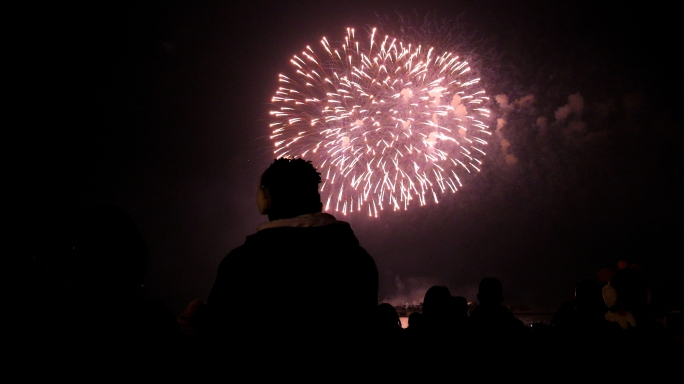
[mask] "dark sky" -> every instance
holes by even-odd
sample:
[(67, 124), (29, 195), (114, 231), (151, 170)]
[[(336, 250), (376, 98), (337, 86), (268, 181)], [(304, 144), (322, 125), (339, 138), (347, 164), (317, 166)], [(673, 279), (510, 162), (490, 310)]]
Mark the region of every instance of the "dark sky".
[(491, 126), (496, 130), (498, 117), (506, 121), (493, 140), (482, 172), (453, 198), (438, 205), (385, 215), (379, 219), (347, 216), (363, 246), (374, 256), (381, 276), (381, 299), (395, 303), (419, 301), (427, 288), (435, 284), (447, 285), (454, 293), (474, 300), (478, 281), (488, 275), (502, 279), (508, 303), (552, 311), (572, 295), (575, 280), (594, 276), (602, 267), (615, 267), (620, 258), (643, 265), (651, 281), (654, 305), (661, 310), (683, 305), (681, 153), (684, 148), (679, 112), (681, 77), (675, 51), (680, 45), (677, 21), (669, 10), (654, 3), (610, 5), (606, 2), (586, 1), (557, 3), (485, 0), (477, 1), (208, 2), (165, 1), (99, 4), (89, 8), (60, 8), (46, 12), (45, 67), (41, 72), (45, 109), (51, 123), (45, 169), (59, 184), (47, 201), (47, 222), (60, 250), (68, 249), (83, 214), (93, 205), (112, 202), (125, 208), (143, 233), (150, 255), (146, 284), (148, 294), (178, 313), (194, 298), (206, 299), (220, 261), (266, 218), (258, 215), (254, 203), (257, 178), (272, 160), (267, 128), (270, 98), (277, 87), (277, 74), (288, 67), (291, 56), (324, 37), (341, 38), (345, 27), (399, 29), (398, 13), (415, 25), (430, 19), (427, 29), (446, 26), (454, 31), (450, 43), (467, 52), (478, 67), (495, 111)]

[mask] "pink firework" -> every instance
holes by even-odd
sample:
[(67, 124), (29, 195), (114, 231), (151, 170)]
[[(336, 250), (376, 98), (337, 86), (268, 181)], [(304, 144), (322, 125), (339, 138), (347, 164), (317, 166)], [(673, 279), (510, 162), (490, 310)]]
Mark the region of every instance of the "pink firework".
[(458, 192), (466, 175), (479, 172), (491, 132), (487, 124), (490, 112), (486, 105), (489, 99), (466, 62), (453, 52), (439, 51), (432, 47), (402, 42), (388, 36), (378, 39), (374, 28), (366, 43), (356, 40), (354, 29), (348, 29), (344, 41), (336, 48), (323, 37), (319, 53), (309, 47), (291, 59), (293, 73), (279, 75), (280, 86), (272, 98), (273, 106), (270, 138), (274, 144), (276, 157), (300, 157), (312, 161), (322, 175), (321, 193), (326, 211), (336, 211), (345, 214), (358, 212), (377, 217), (381, 210), (389, 208), (396, 210), (439, 202), (440, 196)]

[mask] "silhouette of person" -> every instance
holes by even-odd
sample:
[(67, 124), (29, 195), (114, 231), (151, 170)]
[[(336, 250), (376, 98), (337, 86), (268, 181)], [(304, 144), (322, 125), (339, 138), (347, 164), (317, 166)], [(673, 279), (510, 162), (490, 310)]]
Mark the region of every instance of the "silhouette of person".
[(574, 301), (563, 305), (559, 310), (557, 314), (552, 321), (554, 334), (557, 342), (567, 343), (573, 345), (586, 345), (589, 343), (596, 343), (598, 335), (605, 330), (604, 318), (607, 308), (603, 300), (602, 293), (602, 286), (600, 282), (594, 279), (584, 279), (577, 282), (575, 286), (575, 297)]
[(469, 333), (468, 326), (468, 302), (466, 298), (462, 296), (452, 296), (450, 299), (449, 313), (450, 323), (454, 328), (455, 332), (463, 336)]
[(175, 315), (160, 302), (145, 297), (142, 285), (147, 266), (147, 252), (144, 242), (133, 221), (121, 207), (109, 205), (95, 207), (84, 220), (74, 249), (72, 269), (73, 279), (68, 290), (58, 302), (55, 312), (56, 335), (55, 346), (59, 348), (69, 345), (70, 353), (59, 352), (58, 360), (62, 360), (62, 367), (72, 367), (77, 364), (108, 371), (166, 374), (172, 375), (183, 373), (182, 343), (183, 337)]
[(374, 325), (373, 334), (375, 342), (375, 348), (377, 351), (377, 358), (389, 364), (396, 360), (395, 355), (397, 349), (402, 347), (404, 341), (403, 336), (405, 331), (402, 327), (399, 315), (394, 306), (388, 303), (381, 303), (376, 307), (376, 311)]
[(609, 343), (616, 346), (622, 351), (637, 350), (641, 347), (653, 348), (660, 347), (664, 344), (666, 338), (665, 327), (653, 318), (649, 311), (649, 292), (646, 278), (643, 270), (637, 265), (628, 266), (626, 262), (620, 261), (618, 269), (602, 289), (602, 295), (607, 308), (604, 318), (607, 330), (603, 335), (602, 343)]
[(423, 321), (422, 314), (421, 312), (413, 312), (409, 315), (408, 320), (408, 327), (406, 328), (408, 333), (412, 335), (415, 333), (421, 332), (422, 330), (422, 325)]
[(441, 337), (448, 332), (453, 324), (450, 324), (450, 306), (452, 297), (448, 288), (444, 286), (433, 286), (426, 291), (423, 302), (423, 324), (429, 334), (435, 336), (439, 333)]
[[(257, 190), (257, 206), (260, 213), (268, 216), (269, 221), (259, 225), (255, 234), (248, 236), (244, 244), (231, 251), (220, 264), (216, 279), (207, 301), (213, 337), (221, 343), (229, 342), (232, 348), (239, 348), (238, 356), (246, 363), (257, 361), (264, 363), (281, 362), (290, 372), (301, 374), (313, 364), (341, 367), (365, 352), (361, 345), (368, 340), (378, 299), (378, 272), (373, 258), (362, 248), (349, 224), (338, 220), (333, 215), (322, 212), (322, 205), (318, 188), (321, 177), (311, 162), (298, 158), (278, 158), (261, 175)], [(298, 345), (298, 351), (295, 355), (288, 352), (291, 345)]]
[(376, 307), (375, 322), (375, 331), (379, 333), (394, 334), (401, 332), (402, 329), (399, 315), (394, 306), (388, 303), (381, 303)]
[(469, 317), (471, 330), (475, 339), (481, 346), (490, 345), (502, 346), (515, 344), (520, 347), (520, 343), (528, 341), (529, 331), (522, 321), (514, 317), (508, 308), (502, 304), (504, 299), (502, 284), (498, 279), (492, 277), (488, 277), (481, 280), (477, 296), (478, 300), (480, 304), (472, 311)]
[(429, 287), (424, 297), (421, 324), (419, 331), (418, 343), (422, 343), (426, 351), (425, 357), (433, 361), (442, 360), (446, 358), (454, 358), (461, 354), (463, 344), (467, 344), (468, 328), (467, 300), (459, 296), (454, 298), (446, 286), (436, 286)]

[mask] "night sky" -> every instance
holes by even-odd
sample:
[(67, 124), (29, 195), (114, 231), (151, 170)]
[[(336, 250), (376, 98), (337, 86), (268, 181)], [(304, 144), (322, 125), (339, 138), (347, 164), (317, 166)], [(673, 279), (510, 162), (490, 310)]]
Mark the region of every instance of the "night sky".
[[(456, 194), (435, 204), (399, 212), (384, 212), (378, 220), (361, 216), (336, 216), (351, 223), (361, 243), (374, 258), (380, 272), (380, 299), (395, 304), (420, 302), (426, 289), (438, 283), (474, 302), (478, 281), (488, 275), (502, 279), (507, 304), (552, 312), (573, 294), (573, 284), (623, 260), (643, 266), (651, 284), (655, 311), (684, 308), (684, 270), (682, 260), (682, 152), (684, 144), (680, 112), (679, 22), (671, 10), (647, 1), (637, 5), (589, 1), (547, 5), (548, 1), (483, 1), (213, 2), (133, 2), (46, 11), (40, 88), (48, 151), (43, 151), (45, 180), (54, 180), (40, 213), (52, 249), (37, 258), (40, 265), (54, 265), (67, 256), (82, 217), (95, 204), (117, 204), (126, 209), (140, 229), (150, 253), (145, 292), (178, 313), (194, 298), (206, 299), (221, 259), (266, 219), (256, 211), (255, 190), (259, 175), (273, 160), (268, 128), (270, 99), (277, 87), (278, 73), (289, 68), (290, 57), (325, 36), (331, 40), (342, 39), (347, 26), (360, 31), (377, 26), (390, 33), (406, 25), (424, 26), (440, 44), (449, 43), (471, 57), (491, 100), (493, 138), (481, 173)], [(453, 31), (448, 37), (434, 31)]]

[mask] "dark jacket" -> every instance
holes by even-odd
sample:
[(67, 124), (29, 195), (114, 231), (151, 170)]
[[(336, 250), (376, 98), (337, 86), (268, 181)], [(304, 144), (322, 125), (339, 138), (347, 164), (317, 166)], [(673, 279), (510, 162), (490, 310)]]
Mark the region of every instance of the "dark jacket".
[(478, 305), (471, 313), (469, 317), (470, 328), (474, 338), (487, 345), (494, 344), (502, 345), (507, 344), (520, 345), (520, 343), (528, 341), (529, 335), (529, 331), (522, 321), (516, 318), (510, 310), (501, 304)]
[(340, 343), (349, 343), (364, 332), (377, 303), (378, 289), (378, 273), (374, 260), (360, 245), (349, 224), (335, 220), (333, 216), (325, 213), (265, 223), (257, 233), (248, 236), (244, 244), (230, 252), (220, 264), (217, 277), (207, 302), (215, 334), (263, 358), (262, 353), (267, 349), (287, 353), (289, 343), (294, 342), (298, 345), (316, 345), (316, 350), (341, 348)]

